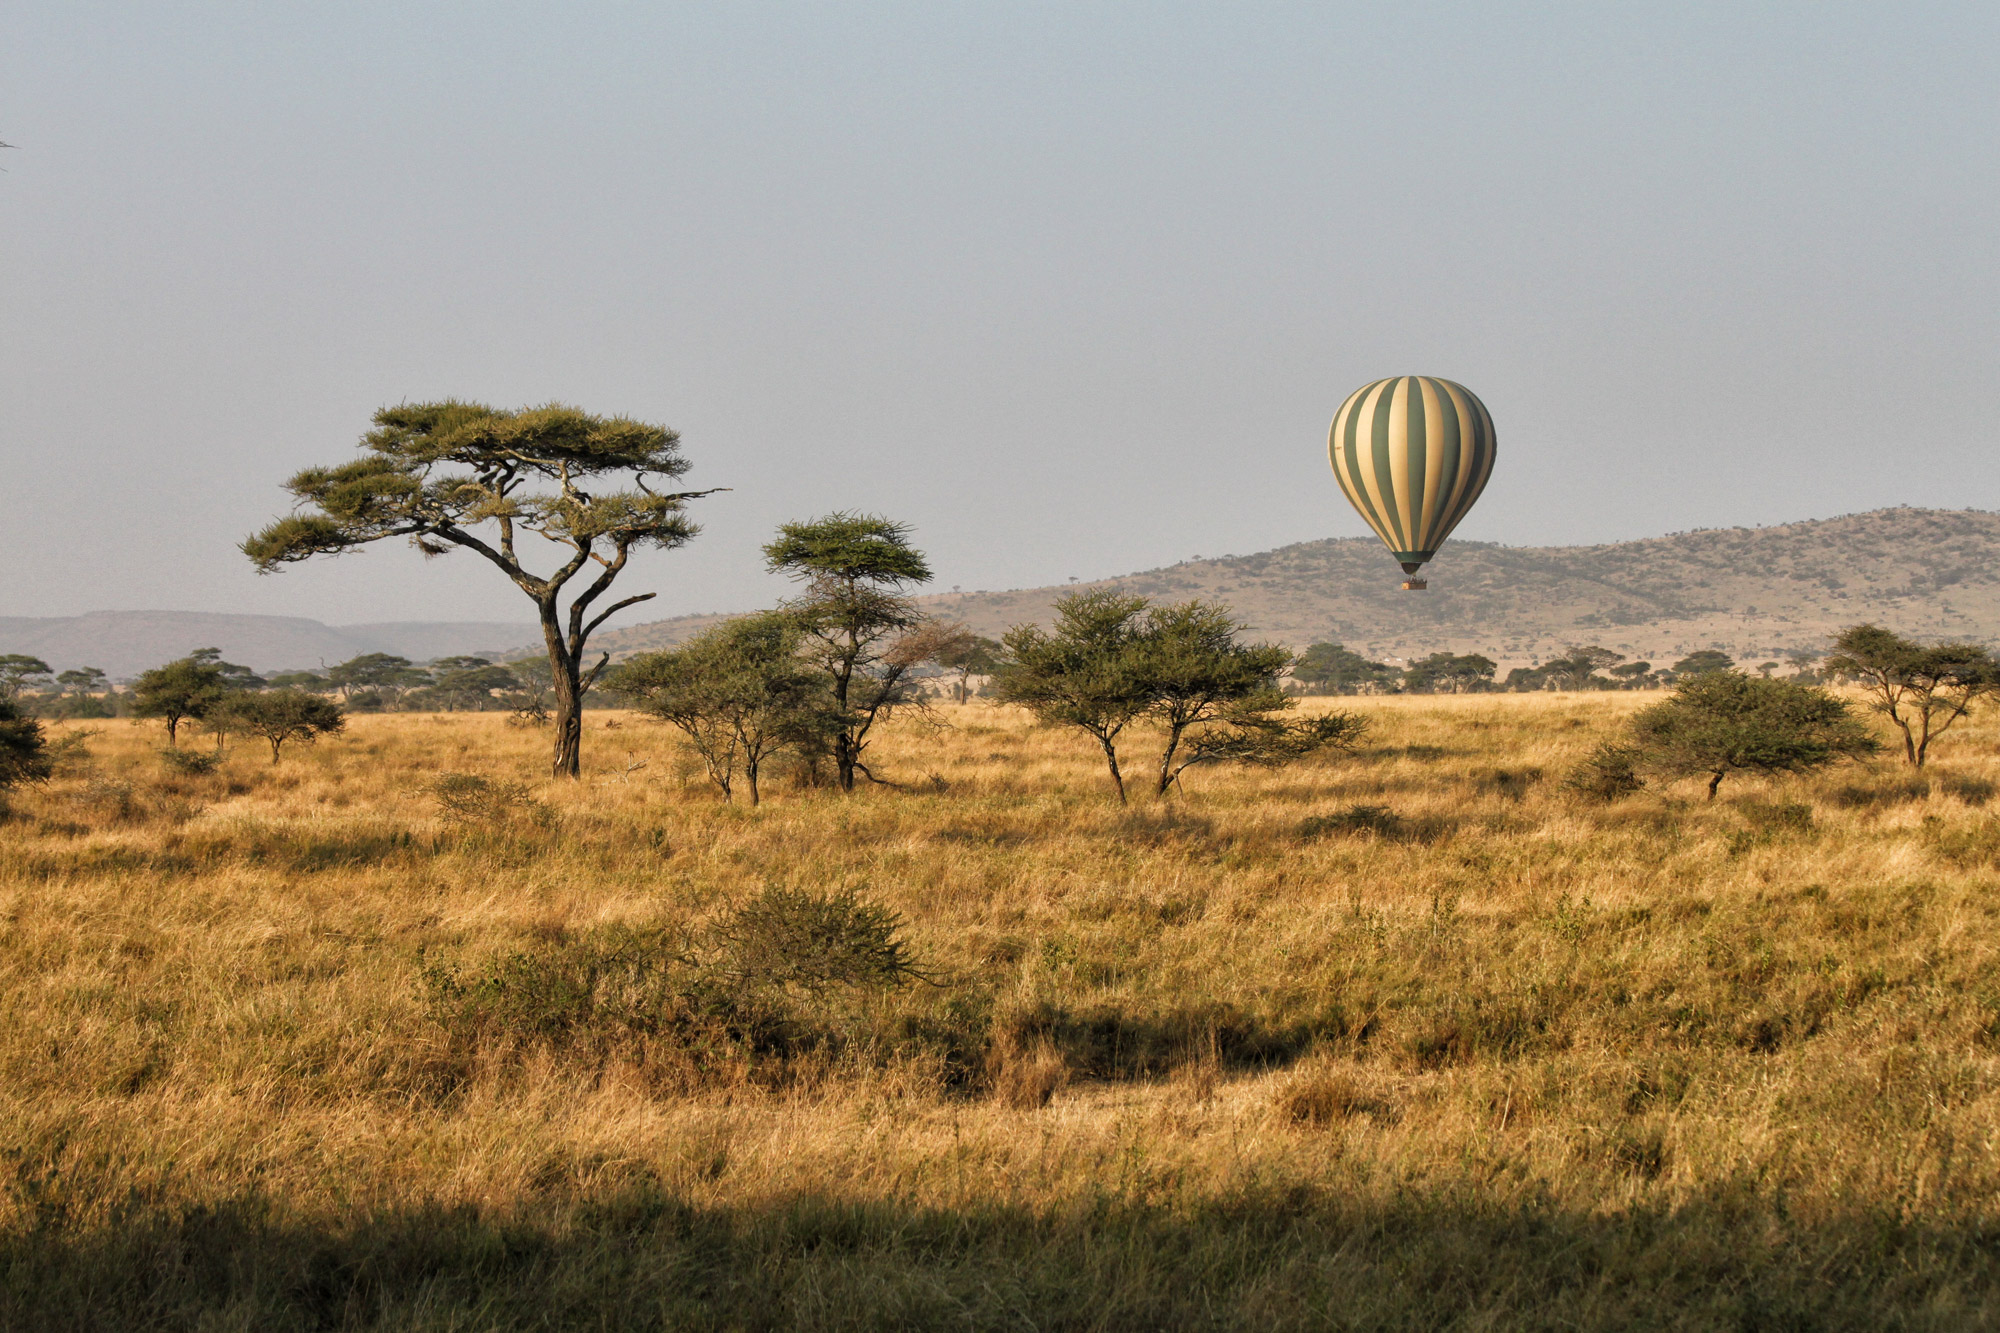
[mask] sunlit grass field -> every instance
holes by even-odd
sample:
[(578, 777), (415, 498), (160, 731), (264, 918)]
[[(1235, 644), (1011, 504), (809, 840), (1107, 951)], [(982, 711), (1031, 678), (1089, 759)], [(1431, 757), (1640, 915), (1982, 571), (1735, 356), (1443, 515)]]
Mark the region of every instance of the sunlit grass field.
[[(2000, 727), (1983, 717), (1946, 738), (1923, 777), (1888, 761), (1773, 782), (1731, 777), (1711, 805), (1694, 782), (1602, 805), (1562, 792), (1559, 778), (1649, 696), (1594, 694), (1349, 700), (1374, 726), (1356, 754), (1287, 770), (1195, 769), (1172, 801), (1117, 805), (1092, 744), (982, 703), (897, 719), (872, 756), (900, 786), (843, 794), (779, 777), (758, 810), (723, 805), (661, 728), (631, 714), (589, 713), (582, 783), (542, 779), (548, 736), (491, 714), (355, 716), (345, 737), (268, 756), (239, 744), (215, 775), (169, 773), (157, 725), (90, 723), (89, 756), (44, 788), (15, 792), (0, 838), (0, 1325), (10, 1329), (1008, 1328), (1970, 1328), (2000, 1322)], [(769, 886), (856, 893), (896, 911), (923, 978), (898, 989), (798, 999), (786, 1042), (732, 1042), (722, 1030), (644, 1029), (594, 1009), (561, 1029), (471, 1020), (440, 998), (439, 976), (501, 976), (508, 962), (690, 938)], [(446, 824), (428, 785), (447, 771), (528, 783), (536, 805)]]

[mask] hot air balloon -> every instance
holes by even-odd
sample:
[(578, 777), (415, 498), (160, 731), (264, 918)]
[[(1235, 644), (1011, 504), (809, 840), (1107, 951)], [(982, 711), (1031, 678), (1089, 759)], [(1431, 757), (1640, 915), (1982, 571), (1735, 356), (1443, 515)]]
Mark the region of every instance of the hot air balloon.
[(1374, 381), (1349, 395), (1334, 417), (1329, 438), (1329, 456), (1341, 490), (1410, 576), (1404, 589), (1425, 589), (1425, 581), (1415, 577), (1477, 500), (1490, 476), (1495, 456), (1495, 432), (1489, 412), (1475, 395), (1455, 382), (1424, 376), (1403, 376)]

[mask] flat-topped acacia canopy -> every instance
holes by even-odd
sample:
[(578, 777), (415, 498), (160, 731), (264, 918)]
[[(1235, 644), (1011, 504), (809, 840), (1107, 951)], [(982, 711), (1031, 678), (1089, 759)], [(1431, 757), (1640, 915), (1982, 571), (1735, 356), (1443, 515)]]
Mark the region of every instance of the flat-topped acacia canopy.
[[(674, 430), (624, 417), (595, 415), (560, 403), (507, 411), (478, 403), (450, 399), (383, 408), (362, 440), (363, 457), (340, 466), (305, 468), (285, 483), (301, 507), (247, 539), (241, 547), (262, 573), (318, 555), (339, 554), (389, 537), (406, 537), (429, 556), (464, 547), (491, 561), (535, 601), (549, 653), (556, 699), (554, 772), (573, 777), (580, 773), (581, 699), (609, 659), (608, 654), (587, 672), (581, 667), (589, 635), (617, 611), (656, 595), (649, 592), (620, 600), (591, 615), (591, 607), (611, 588), (635, 548), (673, 549), (692, 539), (700, 530), (685, 514), (686, 502), (714, 491), (656, 491), (647, 479), (677, 480), (689, 467)], [(516, 546), (524, 530), (561, 547), (561, 564), (546, 575), (529, 570)], [(594, 563), (595, 576), (563, 608), (562, 589)], [(599, 491), (599, 480), (615, 476), (621, 487)]]

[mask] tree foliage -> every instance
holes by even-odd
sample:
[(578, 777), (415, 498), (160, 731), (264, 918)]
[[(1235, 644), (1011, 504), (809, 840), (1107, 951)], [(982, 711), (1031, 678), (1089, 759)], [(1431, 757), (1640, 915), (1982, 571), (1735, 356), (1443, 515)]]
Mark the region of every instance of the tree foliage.
[(910, 673), (940, 652), (951, 631), (924, 617), (906, 591), (932, 578), (926, 557), (910, 544), (910, 526), (875, 515), (840, 512), (815, 520), (785, 524), (764, 550), (769, 568), (802, 584), (802, 594), (782, 607), (800, 631), (800, 655), (825, 681), (839, 721), (830, 745), (840, 787), (851, 791), (857, 774), (879, 781), (863, 760), (872, 728), (900, 706), (920, 702)]
[(259, 736), (270, 745), (272, 764), (279, 763), (281, 747), (288, 742), (314, 743), (321, 736), (340, 733), (345, 727), (345, 715), (333, 700), (296, 688), (282, 688), (263, 691), (234, 693), (221, 701), (210, 715), (210, 722), (225, 728)]
[(204, 719), (234, 691), (252, 689), (264, 683), (249, 668), (222, 661), (219, 648), (200, 648), (186, 657), (142, 673), (133, 686), (133, 715), (161, 719), (167, 724), (170, 746), (177, 744), (179, 726), (186, 721)]
[(1126, 729), (1141, 718), (1158, 724), (1166, 734), (1154, 781), (1155, 794), (1164, 795), (1190, 766), (1208, 762), (1280, 763), (1316, 749), (1353, 744), (1362, 731), (1361, 720), (1343, 714), (1293, 721), (1278, 716), (1292, 705), (1277, 683), (1293, 659), (1284, 647), (1238, 643), (1238, 627), (1225, 608), (1197, 601), (1156, 608), (1146, 599), (1099, 589), (1060, 598), (1052, 630), (1023, 625), (1008, 632), (1004, 643), (1013, 661), (1001, 677), (1000, 698), (1029, 708), (1044, 725), (1078, 727), (1098, 741), (1120, 801), (1127, 793), (1117, 745)]
[[(689, 469), (674, 431), (622, 417), (597, 416), (559, 403), (507, 412), (477, 403), (448, 400), (383, 408), (362, 443), (364, 457), (341, 466), (308, 468), (286, 482), (300, 509), (247, 539), (241, 547), (262, 573), (315, 556), (343, 553), (383, 539), (405, 537), (428, 556), (469, 549), (494, 564), (537, 605), (557, 699), (553, 770), (560, 777), (580, 773), (581, 698), (610, 659), (584, 670), (589, 635), (618, 611), (654, 595), (641, 593), (595, 609), (637, 550), (678, 548), (698, 532), (685, 513), (686, 502), (711, 491), (655, 491), (648, 478), (672, 481)], [(523, 533), (556, 546), (559, 563), (551, 573), (536, 574), (516, 546)], [(589, 579), (563, 606), (566, 587), (585, 573)]]
[(1864, 758), (1881, 748), (1844, 701), (1822, 689), (1785, 680), (1749, 677), (1733, 671), (1703, 672), (1682, 681), (1669, 698), (1636, 714), (1631, 723), (1633, 765), (1669, 779), (1707, 774), (1710, 800), (1727, 773), (1739, 771), (1770, 773), (1812, 771), (1844, 758)]
[(1492, 688), (1496, 665), (1491, 659), (1479, 654), (1457, 654), (1441, 651), (1430, 655), (1410, 665), (1403, 673), (1403, 688), (1414, 693), (1467, 693)]
[(799, 654), (802, 631), (794, 618), (780, 610), (724, 622), (672, 650), (638, 656), (618, 668), (606, 679), (606, 688), (680, 730), (701, 758), (711, 780), (731, 801), (739, 772), (753, 807), (759, 803), (760, 770), (769, 756), (785, 750), (811, 754), (828, 748), (845, 723), (824, 674), (812, 669)]
[(1299, 656), (1292, 670), (1293, 677), (1310, 693), (1354, 694), (1384, 691), (1394, 688), (1397, 678), (1396, 670), (1385, 663), (1370, 660), (1338, 643), (1313, 643)]
[(28, 688), (38, 688), (47, 684), (52, 673), (50, 666), (40, 658), (25, 654), (9, 653), (0, 656), (0, 695), (13, 696)]
[(0, 693), (0, 791), (27, 781), (41, 781), (51, 776), (53, 765), (46, 736), (39, 722), (25, 714), (16, 700), (6, 693)]
[(1959, 642), (1925, 647), (1871, 623), (1849, 627), (1838, 636), (1825, 665), (1829, 671), (1858, 680), (1869, 695), (1870, 706), (1887, 717), (1901, 732), (1906, 762), (1919, 768), (1925, 764), (1931, 742), (1969, 714), (1975, 701), (2000, 692), (2000, 664), (1984, 646)]

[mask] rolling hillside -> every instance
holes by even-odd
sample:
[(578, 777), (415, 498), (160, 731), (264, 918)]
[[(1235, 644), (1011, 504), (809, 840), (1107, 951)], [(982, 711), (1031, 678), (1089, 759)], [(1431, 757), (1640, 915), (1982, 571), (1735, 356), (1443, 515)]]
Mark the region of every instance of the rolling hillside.
[[(1200, 597), (1228, 602), (1255, 636), (1299, 646), (1318, 640), (1337, 640), (1375, 656), (1407, 657), (1441, 649), (1484, 652), (1513, 664), (1547, 657), (1574, 643), (1598, 643), (1635, 656), (1665, 662), (1697, 648), (1717, 647), (1750, 661), (1821, 644), (1840, 627), (1870, 619), (1919, 637), (2000, 638), (2000, 513), (1899, 508), (1763, 528), (1706, 530), (1590, 547), (1512, 547), (1453, 541), (1430, 567), (1428, 592), (1402, 592), (1398, 567), (1372, 537), (1300, 543), (1257, 554), (1202, 560), (1066, 587), (929, 596), (928, 609), (996, 636), (1011, 624), (1047, 619), (1055, 598), (1079, 588), (1104, 587), (1166, 600)], [(675, 642), (717, 618), (704, 615), (635, 626), (601, 636), (601, 645), (621, 655)]]
[(261, 671), (314, 668), (370, 652), (390, 652), (420, 660), (439, 656), (500, 650), (528, 639), (533, 626), (496, 622), (394, 622), (333, 626), (302, 617), (163, 611), (102, 611), (67, 617), (0, 617), (0, 653), (24, 653), (40, 657), (58, 670), (95, 665), (116, 678), (125, 678), (201, 647), (219, 647), (225, 658)]
[[(1092, 583), (1011, 591), (932, 595), (921, 599), (929, 610), (996, 637), (1012, 624), (1047, 619), (1056, 598), (1077, 588), (1104, 587), (1169, 601), (1197, 597), (1227, 602), (1255, 636), (1299, 646), (1318, 640), (1337, 640), (1377, 657), (1404, 658), (1442, 649), (1484, 652), (1510, 665), (1549, 657), (1571, 643), (1597, 643), (1660, 663), (1708, 646), (1754, 661), (1821, 644), (1841, 626), (1872, 619), (1917, 636), (2000, 640), (2000, 513), (1899, 508), (1764, 528), (1705, 530), (1592, 547), (1516, 547), (1453, 541), (1429, 568), (1429, 591), (1403, 593), (1398, 568), (1372, 537), (1300, 543), (1257, 554), (1197, 560)], [(122, 677), (207, 644), (258, 669), (312, 667), (371, 651), (391, 651), (416, 659), (468, 652), (529, 653), (539, 649), (532, 627), (487, 622), (421, 622), (334, 626), (303, 618), (170, 612), (100, 612), (66, 618), (0, 618), (0, 652), (33, 652), (59, 668), (94, 664)], [(594, 642), (620, 657), (677, 642), (723, 617), (699, 614), (601, 632)]]

